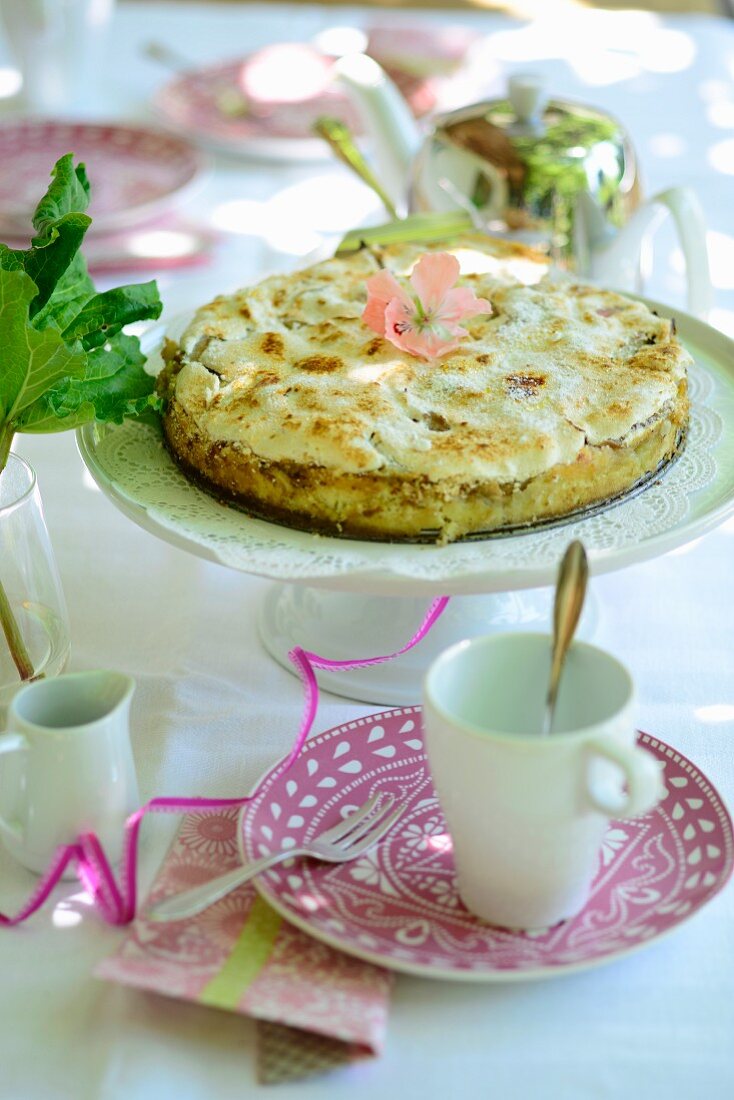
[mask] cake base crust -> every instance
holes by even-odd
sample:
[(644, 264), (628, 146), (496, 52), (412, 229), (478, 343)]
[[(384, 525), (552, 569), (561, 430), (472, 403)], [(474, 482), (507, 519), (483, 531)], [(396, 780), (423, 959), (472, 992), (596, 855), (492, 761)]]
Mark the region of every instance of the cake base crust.
[(573, 463), (561, 464), (525, 482), (489, 480), (473, 482), (456, 478), (436, 484), (424, 477), (392, 473), (338, 474), (317, 466), (306, 466), (287, 461), (270, 462), (244, 452), (236, 443), (214, 443), (199, 431), (194, 420), (175, 400), (169, 403), (164, 419), (164, 434), (171, 454), (187, 476), (219, 498), (236, 504), (253, 516), (311, 532), (365, 540), (445, 543), (485, 533), (486, 537), (568, 517), (591, 506), (622, 496), (650, 477), (679, 453), (684, 443), (688, 404), (684, 394), (654, 422), (637, 428), (632, 439), (584, 446)]

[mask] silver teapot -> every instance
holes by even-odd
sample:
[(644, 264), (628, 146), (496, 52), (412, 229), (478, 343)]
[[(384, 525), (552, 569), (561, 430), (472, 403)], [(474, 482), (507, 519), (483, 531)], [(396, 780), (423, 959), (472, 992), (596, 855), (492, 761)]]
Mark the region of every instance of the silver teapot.
[(673, 217), (686, 263), (689, 312), (705, 317), (712, 303), (704, 215), (693, 191), (680, 186), (663, 191), (643, 202), (636, 156), (626, 132), (616, 120), (591, 106), (547, 97), (542, 80), (531, 74), (510, 77), (507, 98), (482, 102), (435, 117), (422, 134), (400, 93), (377, 63), (365, 55), (351, 55), (337, 62), (337, 77), (357, 104), (372, 142), (382, 186), (400, 212), (466, 210), (478, 229), (520, 240), (545, 252), (552, 263), (612, 288), (638, 292), (650, 270), (652, 233), (668, 213)]

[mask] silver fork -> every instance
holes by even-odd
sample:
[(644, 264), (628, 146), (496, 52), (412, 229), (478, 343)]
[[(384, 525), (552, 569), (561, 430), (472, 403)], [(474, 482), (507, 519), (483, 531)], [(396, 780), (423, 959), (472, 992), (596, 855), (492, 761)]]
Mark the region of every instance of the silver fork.
[(361, 807), (334, 826), (305, 845), (272, 853), (256, 861), (236, 868), (204, 884), (166, 899), (144, 914), (145, 919), (161, 922), (183, 919), (196, 915), (235, 889), (274, 865), (288, 859), (303, 855), (329, 862), (346, 862), (364, 853), (386, 834), (402, 814), (403, 805), (392, 811), (395, 797), (377, 792)]

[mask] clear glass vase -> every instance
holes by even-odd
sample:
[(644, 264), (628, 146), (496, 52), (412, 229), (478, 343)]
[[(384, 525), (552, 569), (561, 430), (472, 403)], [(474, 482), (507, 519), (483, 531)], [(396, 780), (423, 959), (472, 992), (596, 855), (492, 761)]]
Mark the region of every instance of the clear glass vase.
[(44, 517), (35, 473), (29, 464), (18, 455), (11, 453), (5, 468), (0, 474), (0, 719), (12, 697), (24, 680), (56, 675), (63, 669), (70, 650), (68, 617), (59, 576)]

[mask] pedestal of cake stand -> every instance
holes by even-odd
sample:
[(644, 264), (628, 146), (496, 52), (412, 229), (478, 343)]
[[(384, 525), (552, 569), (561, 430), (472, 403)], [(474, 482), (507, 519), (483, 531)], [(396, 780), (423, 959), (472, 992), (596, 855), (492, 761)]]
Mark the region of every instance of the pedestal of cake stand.
[[(276, 583), (270, 587), (261, 605), (258, 622), (260, 637), (267, 650), (281, 665), (295, 673), (287, 652), (297, 645), (329, 659), (342, 660), (388, 654), (401, 648), (419, 628), (431, 599), (426, 598), (378, 596), (330, 591), (296, 584)], [(365, 669), (317, 672), (320, 687), (337, 695), (374, 704), (410, 705), (420, 701), (422, 679), (428, 666), (442, 650), (462, 639), (488, 633), (521, 630), (549, 632), (551, 628), (553, 588), (454, 597), (426, 637), (413, 649), (390, 662)], [(594, 635), (599, 616), (595, 599), (589, 594), (579, 628), (579, 636), (588, 640)]]

